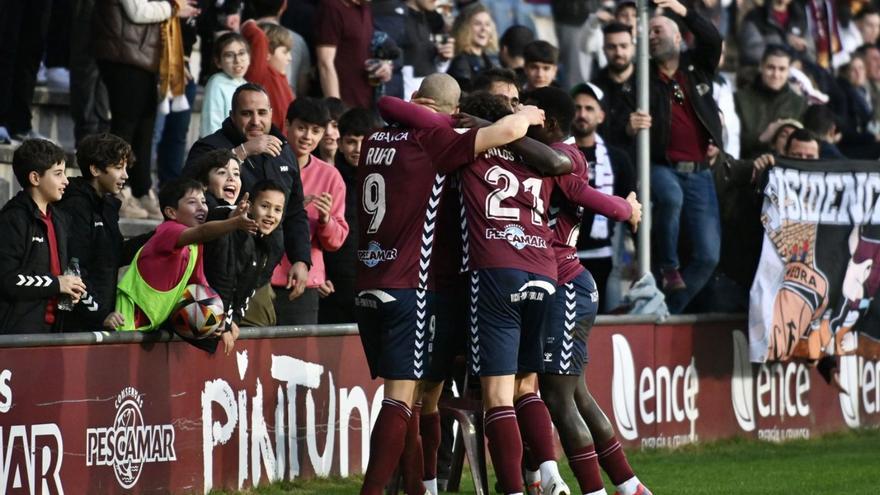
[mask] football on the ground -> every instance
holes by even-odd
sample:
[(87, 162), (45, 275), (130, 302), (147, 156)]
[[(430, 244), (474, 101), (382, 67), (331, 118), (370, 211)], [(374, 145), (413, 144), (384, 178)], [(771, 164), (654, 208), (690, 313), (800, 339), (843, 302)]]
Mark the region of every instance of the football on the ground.
[(223, 303), (219, 295), (211, 288), (203, 285), (191, 284), (185, 288), (182, 298), (170, 317), (173, 330), (183, 337), (191, 339), (202, 339), (210, 336), (218, 329), (224, 318), (224, 310)]

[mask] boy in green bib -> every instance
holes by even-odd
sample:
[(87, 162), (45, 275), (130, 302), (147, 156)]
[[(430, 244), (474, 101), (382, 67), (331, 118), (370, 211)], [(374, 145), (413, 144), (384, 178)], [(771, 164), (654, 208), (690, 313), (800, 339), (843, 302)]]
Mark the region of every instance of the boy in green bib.
[[(159, 328), (167, 319), (180, 300), (187, 285), (194, 284), (208, 286), (203, 267), (203, 243), (211, 241), (236, 230), (254, 233), (257, 229), (257, 222), (247, 217), (249, 195), (245, 194), (238, 206), (225, 220), (206, 222), (207, 208), (202, 183), (189, 179), (179, 179), (168, 184), (160, 190), (158, 199), (165, 221), (157, 227), (155, 233), (137, 254), (117, 287), (116, 311), (124, 317), (124, 324), (117, 330), (131, 330), (150, 331)], [(226, 353), (230, 353), (237, 337), (229, 328), (223, 330), (222, 337)]]

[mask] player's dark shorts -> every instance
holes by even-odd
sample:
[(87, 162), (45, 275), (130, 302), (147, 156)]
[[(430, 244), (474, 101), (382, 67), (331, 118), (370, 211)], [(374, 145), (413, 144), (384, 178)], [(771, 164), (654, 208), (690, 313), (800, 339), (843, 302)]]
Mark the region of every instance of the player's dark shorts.
[(543, 368), (543, 350), (544, 331), (556, 288), (554, 281), (546, 277), (514, 269), (482, 269), (471, 272), (469, 278), (468, 320), (469, 334), (467, 339), (470, 373), (479, 376), (497, 376), (510, 375), (520, 372), (541, 372)]
[(568, 283), (557, 286), (556, 297), (550, 314), (544, 347), (544, 374), (580, 375), (584, 365), (588, 361), (587, 340), (597, 314), (599, 297), (594, 279), (588, 271), (584, 271)]
[(429, 367), (424, 379), (436, 383), (450, 378), (456, 358), (460, 355), (465, 355), (467, 349), (466, 344), (468, 340), (468, 291), (466, 285), (462, 285), (459, 290), (437, 290), (435, 297), (435, 328), (429, 345), (431, 358)]
[(434, 296), (432, 292), (414, 289), (362, 290), (355, 299), (355, 307), (360, 336), (372, 377), (402, 380), (415, 380), (423, 378), (430, 359), (428, 345), (434, 325)]

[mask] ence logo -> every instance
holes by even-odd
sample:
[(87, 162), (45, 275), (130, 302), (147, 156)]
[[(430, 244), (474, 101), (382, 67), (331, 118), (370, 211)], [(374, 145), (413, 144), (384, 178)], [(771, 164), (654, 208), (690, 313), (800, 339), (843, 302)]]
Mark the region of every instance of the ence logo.
[(660, 366), (656, 368), (644, 367), (639, 374), (638, 387), (636, 385), (636, 374), (632, 351), (625, 337), (619, 333), (612, 336), (613, 354), (612, 404), (618, 432), (627, 440), (633, 440), (639, 437), (637, 417), (643, 424), (678, 423), (686, 421), (691, 423), (691, 434), (649, 438), (642, 438), (642, 447), (654, 447), (675, 446), (696, 441), (693, 425), (699, 416), (696, 400), (699, 390), (699, 382), (696, 368), (692, 357), (688, 366), (679, 365), (674, 367)]
[(172, 424), (156, 425), (145, 425), (141, 410), (143, 397), (135, 388), (127, 387), (118, 395), (115, 403), (117, 410), (113, 425), (106, 428), (88, 428), (86, 434), (86, 466), (113, 466), (117, 480), (123, 488), (130, 489), (138, 482), (144, 463), (176, 461), (176, 456), (174, 448), (175, 430)]
[(847, 425), (853, 429), (862, 426), (863, 415), (869, 415), (880, 414), (880, 361), (867, 360), (860, 356), (850, 355), (839, 357), (840, 382), (845, 391), (839, 394), (839, 398), (842, 414)]
[[(786, 417), (807, 417), (810, 413), (810, 406), (807, 398), (810, 388), (810, 376), (806, 367), (802, 364), (792, 362), (782, 363), (762, 364), (754, 369), (749, 359), (749, 346), (746, 336), (740, 331), (733, 331), (733, 371), (731, 379), (731, 399), (736, 419), (742, 430), (750, 432), (756, 430), (758, 418), (778, 417), (781, 421)], [(758, 438), (776, 441), (795, 438), (809, 438), (809, 429), (801, 428), (785, 428), (772, 427), (757, 430)]]

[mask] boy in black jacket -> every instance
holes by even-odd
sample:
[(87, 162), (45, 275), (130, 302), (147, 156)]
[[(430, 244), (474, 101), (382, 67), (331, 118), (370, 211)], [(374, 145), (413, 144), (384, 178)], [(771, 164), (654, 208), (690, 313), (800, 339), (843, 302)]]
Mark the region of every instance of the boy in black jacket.
[(82, 277), (89, 289), (65, 322), (65, 330), (94, 331), (103, 328), (113, 330), (124, 323), (121, 314), (115, 312), (117, 273), (121, 264), (123, 237), (119, 228), (119, 210), (122, 202), (115, 196), (122, 190), (128, 177), (127, 168), (132, 162), (132, 151), (130, 145), (122, 139), (112, 134), (104, 133), (86, 136), (77, 147), (77, 161), (83, 177), (72, 179), (58, 208), (68, 216), (70, 229), (69, 242), (69, 254), (71, 258), (78, 258)]
[(67, 295), (75, 305), (87, 290), (79, 276), (63, 275), (68, 260), (66, 236), (68, 232), (66, 218), (63, 213), (54, 208), (52, 204), (60, 200), (68, 183), (65, 173), (65, 156), (63, 150), (48, 140), (34, 139), (25, 141), (13, 154), (13, 170), (22, 190), (0, 210), (0, 231), (4, 238), (0, 245), (0, 334), (42, 333), (62, 330), (63, 315), (57, 306), (60, 298)]
[[(252, 301), (256, 290), (268, 285), (273, 269), (280, 262), (283, 252), (283, 240), (278, 227), (283, 218), (285, 202), (285, 190), (273, 180), (263, 180), (255, 184), (251, 191), (253, 195), (248, 216), (257, 223), (257, 233), (253, 235), (242, 231), (235, 231), (205, 245), (204, 270), (209, 285), (220, 295), (226, 310), (226, 324), (231, 326), (237, 335), (237, 327), (252, 303), (272, 313), (264, 323), (272, 324), (274, 319), (274, 307), (271, 301)], [(219, 206), (209, 213), (208, 220), (221, 220), (229, 217), (230, 207)]]
[[(357, 168), (362, 142), (372, 131), (381, 127), (371, 111), (360, 108), (354, 108), (343, 114), (339, 121), (339, 149), (335, 156), (335, 165), (346, 185), (345, 206), (345, 219), (349, 226), (349, 233), (358, 233), (358, 221), (357, 216), (360, 206), (360, 193), (356, 185)], [(345, 241), (337, 251), (324, 253), (326, 278), (333, 281), (335, 292), (319, 300), (319, 324), (351, 323), (356, 321), (354, 311), (356, 263), (358, 235), (348, 235)]]

